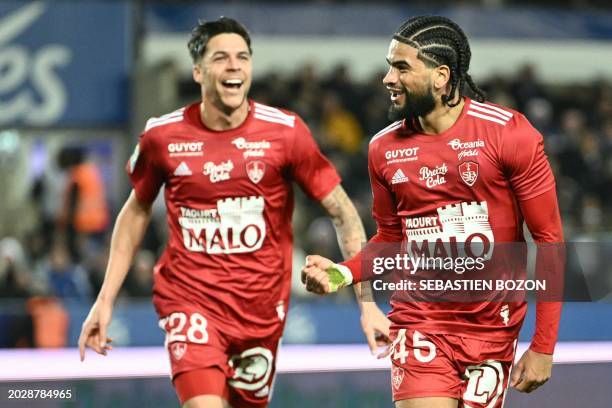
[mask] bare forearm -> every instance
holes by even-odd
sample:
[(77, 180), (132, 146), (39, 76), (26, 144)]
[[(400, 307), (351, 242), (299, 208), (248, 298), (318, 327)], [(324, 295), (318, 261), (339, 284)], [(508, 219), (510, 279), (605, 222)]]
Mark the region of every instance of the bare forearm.
[(341, 186), (337, 186), (330, 194), (321, 201), (322, 206), (326, 209), (334, 225), (340, 249), (345, 259), (351, 258), (359, 252), (366, 240), (365, 231), (362, 223), (356, 209), (344, 190)]
[[(364, 228), (360, 218), (353, 204), (340, 185), (322, 201), (322, 204), (332, 219), (335, 229), (340, 248), (345, 259), (348, 259), (354, 256), (362, 249), (362, 245), (366, 242), (366, 237)], [(353, 284), (357, 300), (363, 300), (365, 296), (371, 296), (371, 290), (369, 282)], [(359, 302), (360, 309), (362, 307), (361, 301)]]
[(113, 303), (125, 279), (135, 253), (142, 240), (150, 219), (151, 210), (150, 206), (140, 204), (137, 200), (133, 192), (125, 204), (117, 217), (112, 236), (108, 263), (103, 284), (98, 297), (101, 301)]

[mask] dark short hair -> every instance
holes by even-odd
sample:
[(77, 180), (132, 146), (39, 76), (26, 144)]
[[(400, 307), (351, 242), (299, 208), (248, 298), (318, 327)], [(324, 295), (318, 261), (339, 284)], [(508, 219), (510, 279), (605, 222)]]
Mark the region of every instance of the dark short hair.
[(451, 104), (456, 90), (461, 97), (466, 83), (475, 95), (475, 99), (481, 102), (485, 101), (485, 94), (474, 82), (468, 73), (471, 57), (471, 52), (468, 38), (458, 24), (445, 17), (439, 16), (415, 16), (404, 22), (393, 35), (394, 39), (418, 49), (418, 56), (427, 66), (432, 67), (446, 65), (450, 68), (451, 74), (450, 79), (451, 89), (448, 95), (443, 95), (442, 102), (450, 106), (454, 106), (459, 103)]
[(251, 39), (249, 33), (243, 25), (234, 19), (225, 17), (222, 17), (214, 21), (204, 21), (200, 20), (196, 26), (192, 30), (190, 39), (188, 43), (188, 48), (193, 61), (195, 63), (205, 54), (207, 45), (211, 38), (217, 35), (225, 33), (234, 33), (240, 35), (245, 41), (251, 54), (252, 54), (251, 43)]

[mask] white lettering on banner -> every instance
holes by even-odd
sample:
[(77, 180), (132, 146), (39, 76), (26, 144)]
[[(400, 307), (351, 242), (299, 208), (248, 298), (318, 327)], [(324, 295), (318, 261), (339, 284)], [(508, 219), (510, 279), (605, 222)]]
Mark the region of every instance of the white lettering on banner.
[[(68, 47), (56, 44), (47, 45), (31, 52), (25, 47), (17, 45), (9, 45), (10, 41), (22, 33), (29, 27), (45, 12), (46, 4), (42, 2), (34, 2), (6, 16), (0, 22), (0, 89), (0, 101), (3, 95), (12, 94), (18, 91), (12, 98), (5, 102), (0, 102), (0, 124), (21, 120), (30, 125), (47, 125), (59, 120), (66, 110), (68, 97), (63, 83), (56, 72), (57, 68), (68, 65), (72, 59), (72, 52)], [(32, 89), (24, 89), (28, 82), (32, 85)]]
[(265, 150), (271, 148), (271, 143), (265, 140), (261, 141), (251, 142), (247, 141), (244, 137), (240, 137), (233, 140), (232, 143), (237, 148), (241, 150), (246, 150), (242, 153), (244, 158), (255, 157), (263, 157), (265, 154)]
[(417, 154), (420, 147), (414, 147), (412, 148), (406, 148), (402, 149), (390, 150), (385, 152), (385, 157), (387, 160), (387, 164), (410, 161), (414, 161), (418, 160)]
[(213, 183), (230, 179), (230, 174), (234, 167), (232, 160), (228, 160), (219, 164), (218, 165), (212, 162), (208, 162), (204, 164), (203, 169), (203, 174), (210, 176), (210, 181)]
[(266, 235), (266, 226), (263, 214), (265, 204), (263, 196), (228, 198), (217, 201), (217, 208), (201, 210), (181, 207), (181, 215), (178, 220), (182, 229), (184, 245), (187, 249), (194, 252), (205, 252), (211, 254), (225, 254), (253, 252), (261, 248)]
[(432, 169), (425, 166), (421, 167), (419, 172), (421, 181), (426, 181), (426, 186), (429, 188), (433, 188), (439, 185), (447, 183), (444, 175), (447, 173), (448, 169), (445, 163), (444, 163)]
[(170, 157), (183, 156), (199, 156), (203, 155), (203, 142), (176, 142), (167, 144), (167, 149), (169, 153)]
[(435, 257), (480, 257), (489, 260), (493, 252), (494, 235), (489, 222), (489, 214), (486, 201), (481, 202), (459, 203), (437, 208), (438, 217), (428, 217), (406, 218), (404, 222), (406, 227), (407, 251), (411, 257), (415, 258), (421, 256), (428, 258)]

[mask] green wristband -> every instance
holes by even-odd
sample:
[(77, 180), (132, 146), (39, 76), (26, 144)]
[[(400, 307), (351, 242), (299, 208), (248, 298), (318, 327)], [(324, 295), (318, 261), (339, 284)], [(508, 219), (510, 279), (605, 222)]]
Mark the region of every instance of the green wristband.
[(329, 282), (330, 292), (337, 292), (339, 289), (349, 285), (352, 283), (352, 276), (349, 271), (347, 267), (338, 264), (334, 264), (326, 269), (329, 278)]

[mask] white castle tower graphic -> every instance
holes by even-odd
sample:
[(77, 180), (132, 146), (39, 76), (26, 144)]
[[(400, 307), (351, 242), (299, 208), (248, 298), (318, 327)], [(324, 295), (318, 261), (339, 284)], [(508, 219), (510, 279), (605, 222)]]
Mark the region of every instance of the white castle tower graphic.
[[(486, 201), (478, 202), (473, 201), (468, 203), (464, 202), (445, 206), (437, 208), (438, 218), (437, 225), (433, 226), (431, 221), (427, 222), (420, 221), (425, 227), (417, 228), (407, 228), (406, 231), (408, 242), (416, 242), (418, 243), (427, 242), (431, 245), (437, 242), (448, 243), (454, 241), (458, 243), (471, 243), (471, 245), (479, 245), (482, 249), (482, 243), (491, 244), (489, 250), (484, 254), (485, 258), (489, 258), (492, 252), (494, 239), (493, 232), (489, 222), (488, 209)], [(435, 217), (420, 217), (423, 219), (431, 219)], [(411, 221), (414, 225), (420, 222)], [(407, 222), (407, 226), (411, 225)]]
[(217, 201), (217, 207), (222, 226), (239, 225), (245, 223), (250, 223), (261, 217), (264, 209), (264, 197), (259, 197), (252, 196), (248, 197), (229, 198)]

